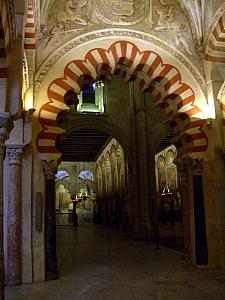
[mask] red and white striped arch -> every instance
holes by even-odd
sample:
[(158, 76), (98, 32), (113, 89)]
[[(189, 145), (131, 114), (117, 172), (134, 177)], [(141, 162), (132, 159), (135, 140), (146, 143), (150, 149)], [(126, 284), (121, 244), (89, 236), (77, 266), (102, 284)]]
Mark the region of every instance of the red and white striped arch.
[(206, 49), (205, 55), (205, 59), (209, 61), (214, 62), (225, 63), (225, 11), (220, 17), (218, 21), (212, 31), (209, 38)]
[(4, 109), (6, 98), (6, 90), (7, 84), (6, 84), (8, 76), (8, 59), (7, 59), (10, 48), (10, 43), (9, 26), (7, 17), (5, 1), (4, 0), (0, 0), (0, 93), (1, 101), (3, 105), (4, 106), (0, 108), (4, 110)]
[(47, 88), (48, 101), (42, 105), (39, 111), (39, 121), (42, 127), (37, 139), (37, 148), (40, 153), (57, 153), (55, 146), (55, 140), (58, 134), (56, 119), (61, 110), (68, 109), (64, 103), (64, 95), (67, 90), (74, 89), (79, 94), (78, 79), (80, 75), (87, 74), (96, 79), (100, 74), (110, 70), (110, 74), (117, 74), (126, 80), (135, 80), (139, 85), (143, 92), (148, 92), (155, 96), (156, 101), (155, 105), (163, 108), (166, 113), (168, 122), (173, 128), (178, 140), (177, 145), (182, 153), (191, 152), (199, 152), (207, 150), (207, 137), (202, 129), (203, 125), (203, 114), (201, 109), (193, 103), (196, 102), (194, 90), (186, 83), (182, 79), (181, 72), (172, 64), (165, 63), (159, 54), (149, 49), (141, 51), (134, 43), (126, 40), (121, 40), (111, 44), (108, 48), (100, 47), (88, 50), (83, 56), (83, 59), (69, 61), (64, 69), (64, 76), (53, 80)]
[(34, 0), (28, 0), (28, 7), (26, 19), (25, 30), (25, 39), (24, 46), (25, 50), (31, 50), (36, 48), (36, 42), (35, 37), (36, 33), (35, 22), (35, 5)]

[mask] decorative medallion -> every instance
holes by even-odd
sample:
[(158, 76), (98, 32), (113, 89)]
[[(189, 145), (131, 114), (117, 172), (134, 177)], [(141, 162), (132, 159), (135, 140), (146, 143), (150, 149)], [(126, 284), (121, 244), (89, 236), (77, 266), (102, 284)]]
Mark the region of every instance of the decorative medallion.
[(141, 21), (146, 17), (147, 17), (150, 11), (150, 2), (153, 0), (93, 0), (94, 5), (96, 12), (97, 17), (103, 22), (114, 25), (133, 25)]

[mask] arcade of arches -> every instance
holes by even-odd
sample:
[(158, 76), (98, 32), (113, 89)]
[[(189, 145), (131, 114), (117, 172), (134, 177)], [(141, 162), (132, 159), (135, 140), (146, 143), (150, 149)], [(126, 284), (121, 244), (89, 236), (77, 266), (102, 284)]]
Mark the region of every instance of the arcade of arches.
[(225, 175), (225, 8), (224, 0), (209, 1), (175, 0), (92, 1), (70, 0), (0, 0), (0, 283), (0, 299), (4, 299), (4, 286), (50, 280), (58, 277), (58, 267), (56, 251), (56, 224), (73, 225), (78, 221), (110, 226), (115, 230), (138, 239), (159, 240), (165, 245), (183, 251), (186, 263), (207, 268), (225, 268), (225, 210), (224, 197)]

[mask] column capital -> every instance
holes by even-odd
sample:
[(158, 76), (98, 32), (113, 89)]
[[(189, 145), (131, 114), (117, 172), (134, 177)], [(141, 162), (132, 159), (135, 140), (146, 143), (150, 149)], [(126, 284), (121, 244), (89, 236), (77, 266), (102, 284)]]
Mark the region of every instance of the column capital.
[(57, 171), (58, 163), (58, 161), (56, 160), (44, 160), (46, 161), (42, 161), (43, 171), (44, 169), (45, 178), (48, 180), (55, 179), (55, 175)]
[(7, 152), (9, 160), (9, 165), (16, 165), (20, 166), (22, 163), (22, 154), (24, 145), (20, 145), (16, 144), (14, 145), (6, 145)]
[(193, 175), (202, 175), (203, 171), (203, 159), (193, 159), (192, 162), (192, 169)]

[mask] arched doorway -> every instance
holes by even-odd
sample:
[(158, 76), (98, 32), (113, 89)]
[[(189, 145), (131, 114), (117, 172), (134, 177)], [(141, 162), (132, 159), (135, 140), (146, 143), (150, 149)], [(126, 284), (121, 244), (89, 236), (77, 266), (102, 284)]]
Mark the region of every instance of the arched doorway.
[[(63, 131), (73, 128), (73, 123), (80, 123), (80, 127), (92, 124), (95, 128), (97, 120), (101, 120), (103, 128), (107, 128), (115, 133), (111, 136), (120, 136), (119, 140), (124, 149), (128, 153), (129, 177), (130, 181), (129, 190), (132, 207), (131, 230), (134, 235), (143, 238), (153, 237), (155, 233), (157, 224), (154, 159), (158, 144), (167, 136), (173, 136), (179, 158), (190, 155), (201, 158), (207, 149), (208, 143), (207, 136), (204, 130), (204, 119), (209, 112), (205, 97), (200, 86), (196, 86), (193, 69), (187, 71), (185, 65), (180, 65), (176, 59), (163, 50), (151, 44), (151, 50), (145, 48), (147, 44), (138, 39), (138, 47), (127, 37), (123, 39), (119, 37), (117, 41), (112, 42), (110, 37), (105, 40), (99, 39), (99, 47), (91, 48), (91, 43), (88, 44), (82, 59), (72, 60), (67, 55), (67, 64), (64, 64), (62, 77), (54, 78), (47, 86), (47, 90), (40, 91), (39, 96), (49, 100), (40, 102), (38, 117), (38, 121), (42, 128), (37, 133), (36, 145), (41, 158), (48, 157), (54, 158), (61, 155), (54, 145), (58, 135)], [(84, 112), (80, 113), (75, 109), (79, 92), (83, 89), (79, 81), (86, 76), (92, 78), (94, 82), (103, 81), (105, 86), (109, 85), (107, 95), (108, 102), (105, 110), (97, 113)], [(65, 95), (70, 91), (73, 98), (65, 99)], [(188, 214), (187, 223), (191, 223), (191, 218)], [(190, 235), (190, 231), (186, 234)]]

